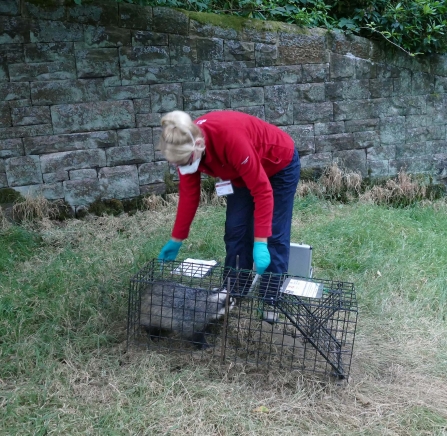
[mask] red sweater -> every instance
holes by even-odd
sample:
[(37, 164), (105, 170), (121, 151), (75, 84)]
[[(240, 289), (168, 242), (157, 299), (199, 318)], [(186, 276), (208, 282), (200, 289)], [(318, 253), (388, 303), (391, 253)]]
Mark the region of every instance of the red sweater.
[(179, 174), (179, 202), (172, 237), (179, 239), (186, 239), (200, 200), (200, 172), (225, 180), (231, 180), (234, 186), (246, 186), (250, 191), (254, 199), (255, 208), (254, 213), (254, 236), (263, 238), (271, 236), (272, 232), (273, 200), (273, 193), (269, 178), (288, 165), (291, 161), (294, 151), (294, 143), (290, 136), (277, 127), (250, 115), (233, 111), (220, 111), (206, 114), (193, 121), (200, 127), (205, 139), (205, 154), (200, 163), (199, 169), (196, 173), (185, 175)]

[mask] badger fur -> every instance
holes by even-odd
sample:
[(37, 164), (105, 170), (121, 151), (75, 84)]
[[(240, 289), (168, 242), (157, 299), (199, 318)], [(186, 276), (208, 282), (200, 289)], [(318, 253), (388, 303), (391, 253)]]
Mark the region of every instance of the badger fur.
[[(193, 288), (174, 282), (155, 281), (144, 290), (141, 297), (140, 325), (153, 337), (159, 337), (163, 332), (174, 333), (190, 341), (200, 349), (208, 348), (205, 336), (207, 329), (211, 323), (224, 315), (227, 295), (227, 290), (214, 289), (210, 291), (198, 288)], [(234, 298), (230, 297), (229, 302), (229, 310), (234, 306)]]

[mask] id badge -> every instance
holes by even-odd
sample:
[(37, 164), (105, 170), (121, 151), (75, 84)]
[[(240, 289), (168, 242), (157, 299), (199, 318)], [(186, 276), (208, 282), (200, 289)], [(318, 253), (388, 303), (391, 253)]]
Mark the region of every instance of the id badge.
[(218, 196), (223, 196), (231, 194), (233, 194), (233, 188), (230, 180), (227, 181), (224, 181), (216, 182), (215, 186), (216, 188), (216, 192)]

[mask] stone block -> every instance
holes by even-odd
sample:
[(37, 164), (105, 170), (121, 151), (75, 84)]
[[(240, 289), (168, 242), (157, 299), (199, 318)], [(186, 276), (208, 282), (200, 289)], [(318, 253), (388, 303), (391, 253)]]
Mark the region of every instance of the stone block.
[(369, 177), (374, 178), (379, 178), (388, 177), (395, 174), (390, 174), (389, 167), (389, 161), (387, 160), (371, 160), (367, 159), (367, 169)]
[(62, 183), (53, 183), (49, 184), (39, 184), (24, 186), (20, 186), (13, 188), (24, 196), (33, 196), (31, 197), (42, 196), (49, 200), (53, 200), (62, 199), (64, 196), (64, 192)]
[[(158, 113), (148, 113), (146, 114), (136, 114), (136, 127), (138, 128), (151, 127), (156, 127), (160, 126), (161, 122), (161, 118), (162, 114)], [(154, 138), (154, 142), (155, 144), (155, 140)]]
[(412, 174), (433, 173), (436, 165), (436, 160), (432, 157), (427, 157), (417, 156), (419, 157), (407, 158), (403, 158), (394, 160), (389, 162), (390, 168), (390, 172), (394, 172), (396, 175), (399, 171), (403, 170), (408, 173)]
[[(200, 22), (195, 20), (191, 17), (189, 25), (189, 33), (191, 36), (195, 36), (226, 39), (225, 40), (237, 39), (239, 35), (237, 31), (230, 27), (220, 26), (212, 24), (208, 22)], [(235, 18), (239, 21), (239, 17), (232, 17)]]
[(428, 120), (428, 124), (433, 125), (445, 125), (447, 122), (447, 114), (446, 116), (447, 108), (447, 99), (442, 95), (433, 94), (426, 97), (426, 112)]
[(443, 77), (435, 76), (435, 79), (434, 92), (440, 94), (447, 93), (447, 77)]
[(34, 43), (41, 42), (79, 42), (84, 40), (84, 34), (83, 25), (76, 23), (71, 23), (63, 21), (43, 20), (38, 20), (36, 21), (32, 21), (30, 27), (30, 41)]
[(413, 143), (396, 144), (396, 159), (407, 158), (412, 158), (416, 156), (426, 156), (426, 146), (425, 142), (411, 142)]
[(394, 95), (393, 79), (371, 79), (370, 82), (370, 90), (372, 98), (381, 98), (390, 97)]
[(334, 121), (349, 120), (361, 120), (375, 118), (379, 118), (379, 112), (376, 104), (374, 100), (359, 100), (355, 101), (349, 101), (333, 102), (333, 109)]
[(376, 146), (380, 144), (380, 138), (378, 132), (374, 131), (362, 131), (353, 133), (353, 147), (357, 149), (361, 149), (368, 148)]
[(0, 45), (5, 44), (21, 44), (30, 42), (30, 24), (28, 20), (20, 17), (10, 16), (0, 16)]
[(120, 27), (132, 29), (151, 30), (153, 23), (153, 19), (152, 8), (133, 4), (119, 3), (119, 9)]
[(315, 153), (315, 145), (314, 128), (311, 124), (309, 125), (296, 125), (282, 126), (281, 129), (287, 133), (294, 140), (295, 146), (298, 150), (301, 157), (306, 155)]
[(300, 157), (301, 168), (318, 169), (324, 169), (332, 164), (332, 153), (318, 153), (314, 154), (310, 154)]
[(124, 86), (106, 87), (106, 100), (128, 100), (133, 99), (135, 105), (135, 99), (148, 98), (150, 97), (150, 90), (149, 85), (136, 85), (132, 86)]
[(102, 193), (100, 189), (100, 183), (99, 179), (89, 179), (80, 179), (64, 181), (63, 185), (65, 196), (65, 201), (72, 206), (88, 206), (96, 200), (100, 198)]
[(148, 144), (152, 144), (153, 140), (152, 129), (150, 128), (136, 128), (134, 129), (126, 129), (118, 130), (118, 142), (119, 146), (126, 146)]
[(95, 132), (68, 134), (44, 136), (38, 136), (26, 138), (23, 138), (24, 148), (27, 155), (34, 154), (38, 155), (79, 150), (84, 150), (100, 148), (105, 148), (117, 146), (117, 133), (114, 131), (98, 131), (100, 132)]
[(323, 102), (326, 100), (325, 93), (325, 85), (321, 83), (306, 83), (304, 84), (290, 85), (290, 89), (292, 90), (293, 98), (294, 101), (307, 102), (312, 102), (316, 103), (319, 102)]
[(152, 67), (148, 66), (138, 67), (125, 67), (121, 68), (122, 80), (122, 85), (149, 84), (177, 82), (191, 82), (203, 80), (203, 69), (202, 65), (193, 65), (177, 65), (173, 67), (169, 66), (162, 66)]
[(356, 68), (355, 58), (352, 56), (345, 56), (334, 53), (331, 53), (330, 58), (330, 80), (336, 81), (341, 79), (354, 78), (355, 76), (355, 66)]
[(178, 83), (172, 83), (168, 84), (163, 84), (151, 85), (150, 89), (151, 93), (151, 112), (169, 112), (178, 109), (183, 111), (182, 85)]
[(25, 185), (38, 184), (42, 183), (42, 175), (39, 157), (34, 155), (32, 156), (22, 156), (9, 158), (5, 160), (6, 173), (9, 186), (15, 187)]
[(169, 53), (166, 47), (160, 46), (137, 46), (133, 47), (121, 47), (119, 51), (119, 60), (121, 68), (126, 67), (146, 66), (169, 65), (170, 62)]
[(135, 114), (147, 113), (151, 113), (151, 99), (149, 98), (144, 98), (140, 99), (133, 99)]
[(399, 72), (399, 77), (395, 78), (393, 78), (393, 83), (394, 95), (399, 96), (406, 96), (411, 94), (412, 92), (412, 75), (411, 71), (407, 71), (404, 73)]
[(210, 88), (240, 88), (244, 86), (244, 69), (255, 66), (253, 64), (240, 61), (230, 62), (219, 62), (213, 61), (211, 62), (204, 62), (204, 77), (206, 86)]
[(352, 80), (348, 82), (343, 82), (343, 92), (342, 96), (344, 100), (356, 100), (367, 99), (371, 98), (370, 85), (370, 80)]
[(434, 92), (435, 80), (434, 76), (430, 74), (414, 72), (412, 79), (412, 95), (420, 95), (431, 94)]
[(109, 77), (114, 77), (119, 76), (119, 69), (118, 48), (101, 48), (99, 49), (76, 50), (76, 55), (77, 77), (82, 78)]
[(275, 44), (255, 43), (254, 48), (254, 52), (256, 67), (260, 67), (271, 66), (276, 65), (278, 57), (278, 52), (277, 45)]
[(326, 97), (328, 101), (341, 101), (344, 99), (343, 96), (343, 82), (327, 82), (324, 84), (325, 88), (325, 97)]
[(159, 183), (164, 182), (165, 175), (168, 170), (169, 172), (168, 163), (166, 162), (155, 162), (153, 163), (149, 163), (140, 165), (138, 170), (140, 183), (142, 185), (146, 185), (154, 183)]
[(425, 148), (427, 155), (447, 155), (447, 142), (444, 138), (444, 140), (428, 141), (426, 142), (426, 146)]
[(341, 121), (341, 122), (314, 123), (315, 136), (336, 134), (345, 133), (345, 123)]
[(5, 61), (5, 64), (21, 63), (25, 63), (24, 48), (24, 44), (9, 44), (5, 43), (0, 45), (0, 63)]
[(255, 61), (255, 44), (252, 42), (248, 42), (236, 40), (226, 40), (224, 48), (224, 61)]
[(0, 127), (7, 127), (11, 126), (12, 121), (11, 116), (10, 106), (6, 103), (4, 103), (0, 102)]
[(367, 156), (368, 160), (375, 161), (383, 161), (394, 160), (396, 157), (396, 145), (394, 144), (383, 146), (379, 144), (367, 149)]
[(118, 4), (115, 2), (111, 2), (104, 0), (95, 0), (91, 2), (87, 2), (83, 1), (81, 6), (71, 3), (67, 4), (67, 20), (73, 22), (84, 24), (113, 26), (117, 26), (119, 17), (118, 14)]
[(279, 84), (292, 84), (301, 83), (302, 79), (302, 69), (301, 65), (292, 66), (262, 67), (254, 67), (248, 66), (243, 69), (243, 81), (246, 86), (267, 86)]
[(11, 114), (12, 122), (13, 126), (20, 126), (42, 124), (51, 124), (51, 118), (50, 111), (48, 106), (39, 106), (35, 107), (31, 106), (32, 107), (19, 107), (11, 109)]
[(154, 161), (154, 152), (152, 144), (137, 144), (139, 145), (123, 146), (110, 148), (106, 150), (107, 166), (129, 165), (136, 164), (148, 163)]
[[(249, 106), (247, 107), (243, 106), (237, 108), (236, 111), (248, 114), (264, 120), (266, 119), (265, 114), (265, 110), (264, 106)], [(194, 117), (197, 118), (197, 117), (198, 116)]]
[(81, 79), (77, 80), (68, 80), (35, 82), (31, 83), (31, 98), (33, 106), (44, 105), (51, 105), (93, 102), (102, 101), (107, 99), (107, 93), (105, 88), (101, 79)]
[(0, 140), (0, 158), (5, 158), (16, 157), (24, 155), (23, 141), (22, 138), (16, 138), (14, 139), (8, 139)]
[(49, 184), (62, 182), (70, 179), (67, 171), (61, 170), (54, 173), (44, 173), (43, 176), (43, 180), (45, 184)]
[(183, 96), (184, 104), (184, 108), (186, 111), (203, 110), (212, 110), (225, 109), (230, 107), (230, 95), (228, 90), (209, 90), (207, 91), (193, 91), (185, 92)]
[(4, 172), (0, 172), (0, 188), (4, 188), (8, 187), (8, 183), (6, 173)]
[(43, 173), (54, 173), (58, 171), (70, 171), (76, 169), (103, 167), (106, 165), (106, 157), (104, 149), (92, 149), (90, 150), (80, 150), (47, 154), (40, 157), (41, 168)]
[(82, 169), (78, 170), (73, 170), (69, 171), (69, 179), (72, 180), (92, 179), (96, 179), (98, 177), (97, 170), (95, 169)]
[(60, 20), (64, 20), (66, 17), (66, 10), (64, 2), (54, 0), (42, 2), (34, 0), (27, 0), (22, 2), (23, 4), (23, 8), (22, 12), (24, 16), (34, 19), (54, 20), (55, 21)]
[(335, 151), (333, 154), (333, 161), (337, 162), (338, 166), (345, 169), (350, 171), (359, 172), (365, 178), (368, 174), (367, 167), (366, 154), (366, 150), (346, 150), (342, 151)]
[(157, 195), (161, 195), (165, 193), (166, 191), (166, 185), (163, 181), (163, 183), (156, 183), (148, 185), (140, 185), (140, 191), (141, 195), (150, 195), (154, 194)]
[(258, 106), (264, 104), (264, 87), (250, 87), (248, 88), (234, 89), (230, 90), (230, 94), (231, 106), (233, 108), (241, 107)]
[(372, 45), (371, 41), (363, 37), (361, 37), (351, 34), (345, 35), (350, 44), (349, 53), (356, 58), (369, 59), (371, 55)]
[(161, 32), (166, 33), (173, 34), (188, 35), (188, 26), (189, 20), (188, 15), (182, 12), (169, 8), (157, 7), (153, 7), (153, 24), (152, 29), (156, 32)]
[(87, 103), (60, 105), (51, 106), (51, 111), (53, 122), (54, 134), (64, 133), (72, 133), (84, 131), (106, 130), (135, 127), (135, 118), (133, 105), (132, 101), (124, 100), (123, 101), (109, 102)]
[(164, 33), (159, 33), (150, 31), (138, 30), (131, 30), (132, 40), (132, 46), (167, 46), (169, 42), (168, 34)]
[(31, 100), (32, 99), (22, 99), (20, 100), (12, 100), (8, 101), (8, 104), (11, 109), (13, 108), (20, 107), (27, 107), (32, 105)]
[(9, 65), (9, 74), (11, 82), (42, 81), (48, 81), (70, 79), (76, 79), (76, 67), (74, 61), (57, 61), (55, 62), (33, 63), (27, 63), (13, 64)]
[[(223, 47), (223, 40), (215, 38), (196, 38), (196, 44), (197, 62), (210, 61), (220, 61), (224, 60)], [(171, 65), (172, 63), (172, 56), (171, 58)]]
[(298, 103), (293, 105), (293, 114), (294, 112), (293, 121), (296, 124), (302, 124), (320, 122), (318, 123), (330, 122), (334, 121), (334, 108), (332, 102), (327, 102), (323, 103)]
[(10, 80), (9, 75), (8, 66), (5, 61), (4, 63), (0, 63), (0, 82), (7, 82)]
[(89, 47), (100, 48), (130, 46), (132, 45), (131, 32), (129, 29), (122, 29), (118, 27), (108, 27), (93, 25), (93, 26), (84, 26), (84, 45)]
[(293, 96), (288, 86), (284, 85), (277, 85), (273, 86), (264, 86), (265, 104), (265, 109), (266, 121), (276, 125), (288, 125), (293, 124)]
[(302, 82), (307, 83), (316, 83), (327, 82), (329, 79), (329, 64), (325, 63), (323, 64), (306, 64), (302, 65)]
[[(426, 126), (424, 127), (406, 128), (406, 143), (420, 142), (424, 142), (428, 140), (429, 138), (429, 130)], [(445, 133), (445, 129), (444, 127), (444, 131)]]
[(360, 80), (363, 79), (375, 79), (377, 75), (377, 73), (376, 64), (372, 62), (368, 59), (356, 59), (355, 62), (355, 78)]
[[(251, 41), (257, 43), (273, 44), (277, 44), (279, 39), (278, 32), (282, 29), (288, 28), (288, 25), (284, 23), (272, 22), (268, 21), (250, 20), (244, 20), (243, 25), (239, 32), (239, 39), (246, 41)], [(225, 38), (228, 39), (236, 39), (234, 38)]]
[(20, 138), (24, 138), (32, 136), (49, 135), (53, 133), (53, 129), (51, 124), (46, 125), (40, 125), (22, 126), (14, 127), (0, 128), (0, 139)]
[(25, 58), (24, 62), (29, 63), (33, 63), (65, 61), (74, 60), (75, 51), (74, 50), (74, 42), (53, 42), (49, 43), (33, 43), (24, 45), (24, 54)]
[(278, 65), (287, 65), (310, 64), (310, 63), (319, 64), (328, 62), (328, 53), (325, 48), (325, 39), (323, 33), (319, 34), (313, 28), (313, 31), (307, 34), (279, 33), (278, 50)]
[(445, 55), (432, 55), (431, 58), (431, 72), (436, 75), (441, 76), (447, 77), (447, 59)]
[(13, 16), (15, 15), (19, 15), (19, 0), (3, 0), (0, 4), (0, 15), (9, 15)]
[(140, 195), (138, 172), (136, 165), (124, 165), (111, 168), (105, 167), (100, 169), (98, 175), (100, 183), (102, 198), (109, 199), (113, 198), (120, 199), (131, 198)]
[(396, 144), (400, 144), (404, 143), (406, 138), (405, 127), (405, 117), (388, 117), (386, 118), (381, 118), (380, 121), (380, 132), (379, 130), (381, 144), (384, 145)]
[(318, 153), (331, 152), (336, 151), (353, 149), (354, 147), (353, 135), (349, 133), (341, 133), (343, 134), (324, 135), (315, 137), (315, 152)]

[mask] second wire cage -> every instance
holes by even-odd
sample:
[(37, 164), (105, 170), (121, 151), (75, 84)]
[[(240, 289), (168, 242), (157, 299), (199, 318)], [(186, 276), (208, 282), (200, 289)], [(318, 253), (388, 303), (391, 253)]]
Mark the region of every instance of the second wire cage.
[(329, 280), (305, 279), (287, 274), (265, 274), (259, 278), (253, 271), (228, 269), (223, 267), (184, 262), (161, 263), (155, 259), (144, 266), (130, 281), (128, 317), (128, 344), (144, 345), (150, 349), (171, 350), (188, 353), (207, 359), (218, 359), (222, 362), (243, 363), (327, 374), (343, 379), (349, 377), (358, 313), (354, 284)]

